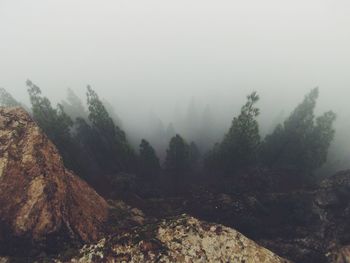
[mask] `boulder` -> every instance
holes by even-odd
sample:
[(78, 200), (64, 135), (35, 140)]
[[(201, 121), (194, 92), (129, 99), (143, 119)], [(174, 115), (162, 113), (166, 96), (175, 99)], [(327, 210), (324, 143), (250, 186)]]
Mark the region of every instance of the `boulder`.
[(61, 157), (57, 149), (32, 119), (29, 114), (20, 108), (4, 108), (0, 107), (0, 219), (2, 227), (7, 237), (19, 239), (23, 238), (33, 243), (64, 233), (68, 237), (87, 242), (98, 240), (101, 236), (103, 225), (108, 216), (108, 206), (105, 200), (94, 191), (88, 184), (73, 173), (65, 168)]
[(221, 225), (208, 223), (194, 218), (184, 214), (180, 216), (163, 220), (154, 224), (148, 224), (123, 234), (119, 234), (100, 240), (97, 244), (84, 246), (80, 251), (79, 255), (66, 261), (69, 262), (144, 262), (244, 262), (249, 263), (262, 262), (276, 263), (289, 262), (270, 251), (258, 245), (254, 242), (235, 230)]
[(336, 263), (350, 263), (350, 246), (345, 246), (341, 248), (333, 255), (333, 262)]

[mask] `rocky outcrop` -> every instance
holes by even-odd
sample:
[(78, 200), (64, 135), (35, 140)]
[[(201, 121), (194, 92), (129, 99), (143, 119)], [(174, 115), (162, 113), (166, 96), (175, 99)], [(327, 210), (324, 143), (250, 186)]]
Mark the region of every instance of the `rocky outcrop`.
[(349, 263), (350, 261), (350, 246), (346, 246), (339, 249), (335, 254), (334, 252), (333, 258), (333, 262), (336, 263)]
[(102, 240), (96, 244), (84, 246), (80, 251), (79, 255), (69, 260), (73, 262), (147, 262), (248, 262), (267, 262), (271, 263), (278, 262), (289, 262), (270, 251), (258, 245), (233, 229), (216, 224), (211, 224), (185, 215), (165, 220), (155, 224), (148, 224), (123, 234), (118, 234)]
[[(196, 186), (185, 198), (151, 199), (142, 209), (147, 214), (154, 213), (157, 217), (160, 212), (162, 216), (173, 215), (181, 211), (210, 222), (217, 222), (236, 229), (261, 245), (282, 256), (295, 262), (315, 262), (319, 263), (336, 262), (334, 258), (344, 258), (344, 248), (350, 244), (350, 171), (342, 171), (315, 184), (295, 190), (283, 188), (279, 191), (274, 186), (264, 192), (261, 190), (242, 193), (230, 188), (235, 182), (224, 180), (220, 184), (226, 184), (227, 188), (219, 187), (218, 190), (211, 186)], [(270, 177), (267, 170), (264, 174), (271, 178), (278, 172), (273, 171)], [(247, 182), (254, 182), (254, 180), (247, 180)], [(222, 189), (227, 189), (224, 194)]]
[(0, 218), (3, 228), (0, 232), (5, 233), (7, 243), (9, 238), (27, 239), (31, 242), (41, 241), (63, 233), (69, 237), (85, 241), (93, 241), (99, 239), (104, 221), (106, 221), (108, 214), (108, 206), (105, 200), (96, 193), (88, 184), (66, 169), (56, 148), (26, 112), (19, 108), (0, 108)]

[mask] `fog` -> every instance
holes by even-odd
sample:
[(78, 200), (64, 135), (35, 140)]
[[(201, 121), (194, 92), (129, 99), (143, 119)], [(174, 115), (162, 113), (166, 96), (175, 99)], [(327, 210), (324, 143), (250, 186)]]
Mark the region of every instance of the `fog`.
[(296, 0), (292, 1), (270, 0), (229, 1), (185, 0), (172, 1), (158, 0), (140, 1), (128, 0), (80, 0), (70, 1), (38, 0), (34, 1), (16, 0), (0, 0), (0, 86), (5, 88), (18, 99), (28, 104), (25, 82), (27, 78), (36, 83), (53, 102), (59, 102), (66, 97), (66, 88), (71, 88), (85, 101), (86, 84), (90, 84), (100, 95), (111, 103), (130, 136), (139, 137), (150, 132), (150, 116), (160, 118), (166, 128), (172, 122), (176, 128), (177, 119), (185, 118), (191, 100), (200, 116), (208, 104), (216, 124), (223, 133), (243, 103), (247, 94), (254, 90), (258, 92), (261, 98), (259, 105), (261, 109), (260, 122), (262, 135), (269, 132), (283, 111), (285, 117), (310, 89), (316, 86), (320, 88), (320, 96), (317, 111), (322, 112), (331, 108), (338, 116), (336, 127), (344, 132), (350, 118), (349, 92), (350, 84), (350, 2), (345, 0)]

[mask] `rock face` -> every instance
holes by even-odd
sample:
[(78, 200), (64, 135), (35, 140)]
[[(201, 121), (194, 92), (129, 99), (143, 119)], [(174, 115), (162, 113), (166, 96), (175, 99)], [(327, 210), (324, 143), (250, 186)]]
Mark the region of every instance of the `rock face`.
[[(259, 186), (257, 192), (255, 187), (251, 186), (248, 192), (237, 192), (233, 181), (221, 181), (234, 189), (223, 193), (223, 187), (219, 187), (217, 191), (216, 187), (198, 186), (184, 198), (169, 198), (169, 200), (155, 199), (150, 200), (142, 209), (146, 214), (154, 213), (156, 217), (175, 215), (179, 211), (190, 214), (196, 217), (207, 221), (220, 223), (234, 228), (254, 240), (259, 244), (292, 261), (303, 263), (315, 262), (319, 263), (338, 262), (346, 262), (344, 258), (349, 261), (350, 231), (350, 170), (340, 172), (312, 185), (295, 190), (283, 188), (278, 192), (273, 183), (269, 189), (263, 192)], [(264, 180), (268, 181), (281, 171), (266, 171)], [(246, 182), (255, 182), (253, 179)], [(259, 181), (257, 185), (263, 185)]]
[(106, 239), (103, 239), (95, 245), (86, 246), (80, 250), (80, 255), (70, 260), (72, 262), (170, 262), (255, 262), (267, 262), (271, 263), (278, 262), (289, 262), (270, 251), (258, 245), (233, 229), (216, 224), (210, 224), (185, 215), (161, 221), (160, 223), (145, 225), (130, 232), (116, 235)]
[(72, 238), (77, 238), (83, 241), (99, 240), (103, 222), (108, 218), (108, 206), (105, 200), (101, 197), (86, 183), (64, 167), (62, 160), (57, 150), (27, 113), (19, 108), (0, 108), (0, 220), (3, 227), (2, 231), (11, 237), (18, 238), (25, 238), (32, 242), (40, 241), (59, 233), (65, 233)]
[[(209, 200), (200, 197), (201, 204), (197, 201), (191, 205), (190, 211), (195, 211), (195, 215), (208, 220), (223, 223), (228, 226), (232, 226), (255, 240), (260, 244), (287, 258), (296, 262), (348, 262), (343, 259), (349, 260), (349, 249), (341, 249), (350, 245), (350, 171), (343, 171), (328, 177), (312, 187), (296, 191), (253, 193), (245, 195), (226, 195), (228, 196), (206, 194)], [(202, 210), (206, 208), (205, 212), (196, 210)]]
[(340, 249), (334, 254), (333, 258), (333, 262), (336, 263), (349, 263), (350, 261), (350, 246), (346, 246)]

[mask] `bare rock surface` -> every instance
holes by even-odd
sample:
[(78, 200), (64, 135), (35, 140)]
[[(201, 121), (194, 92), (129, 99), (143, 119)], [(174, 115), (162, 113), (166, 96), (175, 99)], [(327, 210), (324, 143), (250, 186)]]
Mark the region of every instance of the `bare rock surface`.
[(350, 263), (350, 246), (345, 246), (340, 249), (333, 255), (333, 259), (335, 263)]
[(101, 238), (102, 225), (108, 216), (108, 206), (105, 200), (101, 197), (85, 182), (65, 168), (62, 160), (56, 148), (31, 118), (27, 112), (20, 108), (0, 108), (0, 219), (3, 231), (12, 237), (21, 238), (26, 238), (32, 242), (42, 240), (57, 233), (64, 232), (73, 238), (77, 238), (83, 241), (94, 241)]
[(253, 262), (289, 262), (270, 251), (260, 246), (233, 229), (217, 224), (211, 224), (186, 215), (182, 215), (177, 217), (164, 220), (155, 224), (147, 224), (122, 234), (116, 234), (108, 238), (104, 238), (94, 245), (86, 245), (80, 251), (79, 255), (69, 260), (71, 262)]

